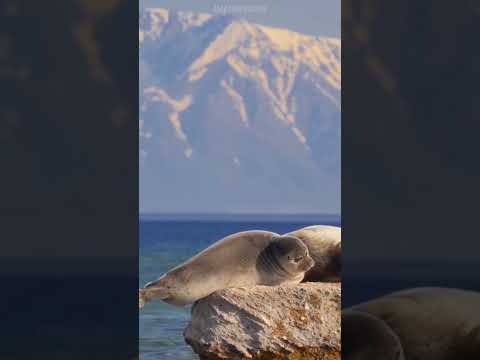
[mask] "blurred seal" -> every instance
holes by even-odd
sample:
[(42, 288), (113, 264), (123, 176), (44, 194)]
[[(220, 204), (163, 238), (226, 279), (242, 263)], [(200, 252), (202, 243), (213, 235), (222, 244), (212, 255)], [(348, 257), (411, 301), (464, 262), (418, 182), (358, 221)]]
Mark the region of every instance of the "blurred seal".
[[(459, 359), (466, 360), (480, 359), (480, 294), (472, 291), (443, 288), (415, 288), (401, 291), (351, 307), (343, 312), (342, 319), (342, 357), (348, 360), (373, 359), (394, 359), (453, 360)], [(390, 357), (381, 357), (381, 352), (388, 353)], [(377, 354), (366, 358), (364, 354)], [(403, 349), (402, 353), (398, 352), (399, 345)], [(361, 312), (366, 316), (360, 317)]]

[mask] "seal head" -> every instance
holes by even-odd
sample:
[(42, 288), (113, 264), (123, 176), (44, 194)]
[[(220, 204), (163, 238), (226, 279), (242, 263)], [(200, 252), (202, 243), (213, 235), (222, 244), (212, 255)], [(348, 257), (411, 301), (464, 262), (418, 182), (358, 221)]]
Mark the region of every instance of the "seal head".
[(304, 273), (314, 266), (314, 261), (310, 256), (307, 246), (299, 239), (293, 236), (275, 236), (272, 241), (260, 254), (257, 263), (257, 267), (260, 273), (264, 274), (268, 274), (267, 284), (274, 284), (277, 279), (296, 279), (301, 276), (303, 278)]

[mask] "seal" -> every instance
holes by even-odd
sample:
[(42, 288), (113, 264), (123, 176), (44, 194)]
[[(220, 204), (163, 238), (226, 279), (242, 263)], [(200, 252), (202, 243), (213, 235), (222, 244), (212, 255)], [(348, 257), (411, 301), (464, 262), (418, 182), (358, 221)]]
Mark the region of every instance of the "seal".
[[(392, 293), (349, 308), (344, 310), (342, 316), (342, 338), (345, 337), (345, 341), (342, 340), (342, 357), (349, 360), (372, 359), (380, 358), (388, 360), (393, 359), (451, 360), (455, 359), (472, 360), (480, 358), (480, 315), (478, 308), (480, 301), (480, 293), (472, 291), (448, 288), (413, 288)], [(379, 357), (365, 357), (364, 354), (379, 354)], [(384, 357), (384, 353), (390, 353), (393, 357)], [(398, 350), (401, 345), (402, 352)], [(361, 312), (364, 316), (360, 317)]]
[(139, 308), (143, 307), (145, 303), (154, 299), (159, 299), (167, 303), (178, 306), (183, 306), (194, 302), (209, 295), (217, 290), (234, 287), (248, 287), (258, 285), (272, 286), (289, 283), (300, 283), (306, 271), (315, 264), (310, 256), (306, 245), (298, 238), (288, 235), (281, 236), (275, 233), (264, 231), (245, 231), (228, 236), (210, 246), (184, 263), (174, 268), (155, 281), (148, 283), (144, 288), (139, 290)]
[(303, 282), (341, 282), (341, 228), (339, 227), (324, 225), (313, 225), (291, 232), (285, 235), (296, 237), (303, 241), (309, 250), (309, 254), (315, 262), (315, 266), (306, 273)]

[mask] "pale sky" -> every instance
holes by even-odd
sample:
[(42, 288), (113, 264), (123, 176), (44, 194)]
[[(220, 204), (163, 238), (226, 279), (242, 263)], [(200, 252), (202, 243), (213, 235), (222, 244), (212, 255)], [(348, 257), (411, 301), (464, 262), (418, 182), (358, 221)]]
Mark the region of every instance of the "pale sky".
[(199, 12), (214, 13), (220, 9), (232, 9), (231, 12), (235, 12), (235, 15), (246, 18), (251, 21), (269, 26), (284, 28), (310, 35), (340, 37), (341, 31), (341, 0), (302, 0), (298, 1), (290, 0), (225, 0), (221, 1), (217, 0), (140, 0), (140, 7), (160, 7), (173, 10), (194, 11)]

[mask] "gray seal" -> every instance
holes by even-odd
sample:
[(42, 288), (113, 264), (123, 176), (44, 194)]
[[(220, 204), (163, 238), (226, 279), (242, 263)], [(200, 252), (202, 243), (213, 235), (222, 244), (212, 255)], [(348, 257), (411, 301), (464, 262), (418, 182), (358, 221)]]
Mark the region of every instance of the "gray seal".
[(172, 305), (183, 306), (194, 302), (220, 289), (235, 287), (248, 287), (258, 285), (272, 286), (276, 285), (301, 282), (306, 271), (310, 269), (314, 263), (309, 254), (308, 249), (302, 241), (295, 237), (286, 235), (282, 236), (268, 231), (245, 231), (228, 236), (210, 246), (184, 263), (172, 269), (155, 281), (148, 283), (144, 288), (139, 290), (139, 305), (140, 309), (147, 302), (154, 299), (159, 299)]
[(304, 282), (341, 282), (341, 227), (322, 225), (313, 225), (288, 233), (287, 235), (296, 237), (303, 241), (309, 250), (309, 254), (315, 262), (315, 266), (308, 271), (305, 275)]

